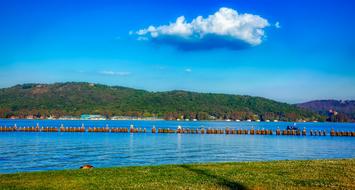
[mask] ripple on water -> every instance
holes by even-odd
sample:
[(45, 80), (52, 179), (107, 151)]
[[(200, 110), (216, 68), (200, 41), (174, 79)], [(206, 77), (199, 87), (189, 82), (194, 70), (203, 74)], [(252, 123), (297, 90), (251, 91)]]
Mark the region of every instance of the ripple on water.
[[(13, 133), (0, 133), (0, 173), (11, 173), (21, 171), (33, 171), (67, 169), (74, 169), (83, 164), (91, 164), (97, 167), (108, 167), (117, 166), (171, 164), (184, 163), (217, 162), (240, 161), (246, 161), (308, 159), (337, 158), (355, 158), (355, 138), (347, 137), (329, 137), (291, 136), (225, 135), (201, 135), (173, 134), (153, 134), (149, 133), (143, 134), (115, 133)], [(231, 122), (226, 123), (190, 122), (177, 123), (173, 122), (157, 122), (155, 126), (164, 125), (173, 128), (179, 124), (183, 126), (187, 125), (191, 128), (210, 125), (211, 127), (227, 125), (236, 128), (240, 127), (243, 123)], [(334, 125), (345, 131), (355, 131), (355, 124), (320, 124), (303, 124), (299, 127), (305, 126), (309, 129), (325, 129), (329, 131)], [(266, 123), (248, 123), (247, 128), (256, 127), (274, 129), (278, 127), (282, 128), (283, 123), (274, 124)], [(141, 126), (151, 126), (153, 122), (140, 122)], [(74, 125), (81, 126), (81, 122)]]

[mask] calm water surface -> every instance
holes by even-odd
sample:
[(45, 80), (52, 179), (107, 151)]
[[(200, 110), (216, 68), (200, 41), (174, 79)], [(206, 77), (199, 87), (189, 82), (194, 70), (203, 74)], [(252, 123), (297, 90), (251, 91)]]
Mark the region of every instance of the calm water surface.
[[(170, 164), (212, 162), (249, 161), (299, 159), (346, 158), (355, 158), (355, 137), (278, 136), (236, 135), (226, 135), (218, 134), (214, 135), (188, 134), (153, 134), (149, 133), (141, 134), (116, 133), (34, 133), (9, 132), (0, 134), (0, 173), (11, 173), (23, 171), (35, 171), (69, 169), (75, 169), (84, 164), (90, 164), (99, 167)], [(256, 129), (283, 129), (288, 125), (293, 125), (293, 123), (280, 122), (276, 123), (232, 122), (187, 122), (165, 121), (65, 121), (7, 120), (0, 120), (0, 126), (12, 126), (16, 123), (17, 127), (26, 126), (43, 126), (58, 127), (62, 124), (66, 126), (79, 126), (83, 124), (87, 127), (103, 127), (107, 125), (111, 127), (129, 127), (130, 124), (150, 130), (153, 125), (159, 128), (170, 128), (175, 129), (179, 125), (190, 128), (198, 128), (202, 127), (221, 128), (225, 127), (250, 129), (252, 127)], [(297, 123), (297, 127), (318, 130), (326, 129), (329, 133), (331, 128), (347, 131), (355, 131), (355, 124), (351, 123)]]

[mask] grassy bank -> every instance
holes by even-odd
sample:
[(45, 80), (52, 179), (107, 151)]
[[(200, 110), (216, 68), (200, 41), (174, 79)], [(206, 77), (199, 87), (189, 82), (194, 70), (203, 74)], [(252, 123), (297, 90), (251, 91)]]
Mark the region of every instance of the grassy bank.
[(283, 161), (261, 162), (195, 164), (187, 165), (171, 165), (138, 167), (109, 168), (101, 169), (55, 171), (30, 173), (4, 174), (0, 175), (0, 189), (355, 189), (355, 159), (348, 159), (344, 160), (325, 160), (303, 161)]

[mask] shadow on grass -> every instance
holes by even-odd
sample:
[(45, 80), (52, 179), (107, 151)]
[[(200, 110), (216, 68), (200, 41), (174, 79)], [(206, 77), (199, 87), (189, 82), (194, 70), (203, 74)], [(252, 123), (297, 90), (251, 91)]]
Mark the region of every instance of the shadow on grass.
[(202, 176), (206, 177), (210, 180), (212, 181), (216, 181), (218, 185), (219, 185), (225, 188), (233, 190), (246, 190), (247, 188), (243, 185), (239, 183), (235, 182), (220, 176), (212, 174), (205, 170), (201, 169), (193, 168), (193, 166), (185, 165), (181, 165), (181, 167), (187, 170), (194, 172), (199, 175)]

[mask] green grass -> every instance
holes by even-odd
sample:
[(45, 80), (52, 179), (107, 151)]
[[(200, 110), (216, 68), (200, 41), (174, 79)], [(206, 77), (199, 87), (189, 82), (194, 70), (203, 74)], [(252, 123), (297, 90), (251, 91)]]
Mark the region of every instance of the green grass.
[(10, 174), (0, 174), (0, 189), (170, 189), (168, 190), (177, 189), (355, 189), (355, 159), (346, 159), (344, 160), (324, 160), (302, 161), (283, 161), (261, 162), (221, 163), (194, 164), (188, 165), (170, 165), (154, 166), (134, 167), (108, 168), (85, 170), (71, 170)]

